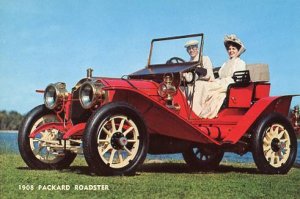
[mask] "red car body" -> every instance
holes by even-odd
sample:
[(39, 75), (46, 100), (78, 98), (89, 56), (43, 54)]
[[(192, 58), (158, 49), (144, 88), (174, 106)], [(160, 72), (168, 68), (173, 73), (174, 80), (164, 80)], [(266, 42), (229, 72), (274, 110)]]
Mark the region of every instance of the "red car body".
[[(90, 68), (86, 78), (80, 80), (70, 93), (64, 92), (56, 92), (57, 97), (62, 93), (56, 107), (51, 110), (57, 116), (58, 121), (43, 124), (26, 134), (30, 139), (34, 139), (37, 135), (50, 129), (56, 129), (60, 134), (60, 141), (76, 140), (80, 143), (88, 138), (82, 139), (85, 134), (88, 125), (92, 123), (90, 118), (98, 111), (107, 105), (119, 102), (125, 103), (133, 107), (141, 116), (147, 130), (148, 142), (145, 153), (157, 154), (186, 152), (192, 146), (209, 149), (209, 153), (214, 151), (233, 152), (242, 155), (249, 151), (257, 154), (261, 154), (260, 150), (255, 152), (253, 148), (259, 141), (253, 143), (253, 139), (260, 136), (253, 135), (262, 121), (269, 115), (278, 114), (282, 117), (288, 117), (291, 102), (293, 95), (279, 96), (269, 96), (270, 90), (270, 83), (266, 81), (254, 82), (250, 80), (245, 82), (237, 82), (229, 86), (226, 99), (217, 117), (213, 119), (203, 119), (194, 114), (182, 88), (182, 74), (194, 67), (196, 63), (176, 63), (152, 66), (149, 62), (147, 67), (124, 78), (93, 77)], [(81, 88), (88, 84), (97, 90), (91, 89), (97, 97), (91, 107), (83, 109), (81, 100), (82, 93)], [(258, 166), (261, 171), (268, 173), (286, 173), (295, 159), (294, 150), (297, 144), (291, 150), (291, 155), (287, 158), (288, 166), (281, 166), (269, 169), (264, 169), (265, 163)], [(108, 171), (103, 165), (99, 168), (90, 160), (89, 166), (98, 174), (124, 174), (129, 173), (137, 167), (126, 170), (113, 169), (108, 166)], [(285, 150), (283, 145), (280, 149), (279, 143), (284, 144), (273, 137), (272, 145), (275, 154)], [(153, 42), (164, 40), (169, 40), (188, 37), (197, 35), (203, 37), (203, 33), (178, 37), (156, 39), (151, 42), (150, 58), (151, 57)], [(169, 92), (164, 97), (160, 94), (162, 86), (169, 86)], [(75, 149), (69, 148), (72, 153), (77, 153), (80, 147), (76, 145)], [(22, 156), (29, 166), (35, 168), (26, 158), (26, 154)], [(293, 131), (288, 136), (294, 145)], [(26, 142), (19, 138), (20, 148), (24, 147), (20, 142)], [(203, 39), (200, 54), (202, 56)], [(120, 151), (123, 145), (115, 150)], [(118, 136), (118, 143), (122, 139)], [(254, 161), (259, 162), (261, 157)], [(289, 126), (285, 128), (290, 132)], [(69, 150), (65, 144), (64, 149)], [(127, 144), (127, 138), (123, 139)], [(91, 157), (87, 155), (87, 161)]]

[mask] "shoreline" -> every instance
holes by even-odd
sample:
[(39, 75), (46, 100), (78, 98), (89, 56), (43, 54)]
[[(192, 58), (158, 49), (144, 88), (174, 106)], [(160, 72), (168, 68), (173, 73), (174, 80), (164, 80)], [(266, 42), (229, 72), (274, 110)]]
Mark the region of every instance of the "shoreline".
[[(15, 133), (18, 133), (18, 130), (0, 130), (0, 133), (13, 133), (11, 134)], [(297, 141), (300, 141), (300, 134), (299, 136), (297, 135), (296, 134)]]
[(18, 133), (18, 130), (0, 130), (0, 133)]

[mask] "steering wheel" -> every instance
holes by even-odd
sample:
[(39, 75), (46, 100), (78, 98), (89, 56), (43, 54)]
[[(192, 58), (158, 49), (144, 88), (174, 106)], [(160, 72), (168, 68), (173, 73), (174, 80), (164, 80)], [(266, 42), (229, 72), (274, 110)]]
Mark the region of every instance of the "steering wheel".
[(186, 61), (181, 58), (177, 57), (173, 57), (171, 58), (168, 60), (167, 60), (166, 64), (171, 64), (182, 63), (186, 63), (184, 62)]

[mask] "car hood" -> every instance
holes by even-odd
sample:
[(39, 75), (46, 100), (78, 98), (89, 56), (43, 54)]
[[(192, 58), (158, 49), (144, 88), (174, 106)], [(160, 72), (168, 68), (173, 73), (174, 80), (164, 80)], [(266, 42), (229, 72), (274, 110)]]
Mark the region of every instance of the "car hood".
[(116, 78), (98, 78), (97, 81), (99, 81), (104, 84), (104, 86), (108, 89), (136, 89), (140, 91), (145, 92), (151, 95), (157, 95), (157, 91), (159, 86), (159, 84), (153, 81), (149, 80), (130, 79)]

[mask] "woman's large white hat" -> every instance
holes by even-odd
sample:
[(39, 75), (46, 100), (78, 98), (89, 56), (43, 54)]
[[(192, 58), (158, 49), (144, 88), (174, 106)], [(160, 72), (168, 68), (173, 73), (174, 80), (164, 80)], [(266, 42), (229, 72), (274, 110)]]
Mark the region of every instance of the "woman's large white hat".
[(234, 34), (230, 34), (232, 35), (226, 35), (224, 38), (224, 43), (225, 47), (227, 46), (228, 42), (231, 42), (236, 44), (240, 46), (239, 53), (238, 51), (238, 56), (239, 56), (246, 51), (246, 49), (244, 45), (240, 39)]

